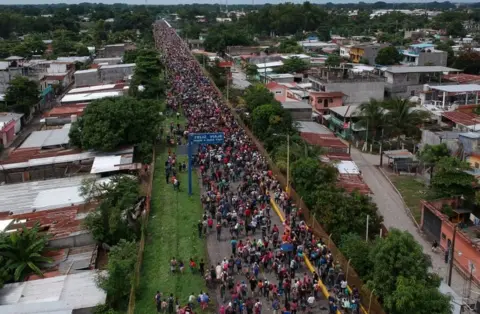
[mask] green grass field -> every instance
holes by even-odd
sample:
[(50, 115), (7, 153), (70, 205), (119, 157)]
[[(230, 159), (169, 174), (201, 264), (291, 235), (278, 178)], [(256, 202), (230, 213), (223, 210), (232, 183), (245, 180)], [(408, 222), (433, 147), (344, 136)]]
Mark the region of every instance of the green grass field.
[(421, 200), (426, 198), (426, 194), (428, 189), (425, 185), (414, 177), (408, 176), (403, 176), (391, 175), (390, 178), (392, 182), (401, 194), (405, 202), (409, 208), (416, 221), (419, 223), (421, 218), (420, 203)]
[[(200, 201), (200, 186), (195, 172), (193, 176), (193, 195), (188, 197), (188, 172), (177, 173), (181, 183), (181, 192), (173, 191), (173, 185), (166, 183), (165, 178), (164, 165), (168, 155), (168, 150), (162, 144), (163, 148), (158, 148), (156, 157), (152, 193), (152, 205), (147, 230), (147, 237), (139, 287), (136, 300), (135, 312), (140, 314), (155, 313), (154, 295), (158, 289), (165, 297), (172, 292), (175, 297), (179, 297), (181, 305), (185, 305), (188, 297), (192, 292), (197, 295), (206, 289), (204, 279), (197, 273), (192, 275), (188, 267), (189, 260), (192, 256), (198, 265), (201, 257), (207, 262), (205, 239), (198, 239), (197, 223), (202, 213), (202, 207)], [(169, 262), (172, 257), (183, 261), (186, 265), (184, 273), (172, 275), (170, 271)], [(187, 160), (186, 155), (177, 159), (182, 162)], [(166, 121), (164, 125), (168, 126), (170, 122)]]

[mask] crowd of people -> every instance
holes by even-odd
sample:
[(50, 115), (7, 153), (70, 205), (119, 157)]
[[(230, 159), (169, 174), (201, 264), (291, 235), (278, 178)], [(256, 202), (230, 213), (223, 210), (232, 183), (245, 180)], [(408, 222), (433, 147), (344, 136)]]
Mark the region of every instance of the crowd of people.
[[(321, 297), (319, 281), (323, 281), (332, 292), (325, 305), (326, 312), (336, 313), (338, 309), (345, 309), (354, 313), (358, 312), (359, 296), (355, 287), (350, 295), (344, 274), (334, 260), (325, 243), (313, 235), (303, 219), (302, 211), (296, 207), (269, 170), (267, 163), (243, 129), (239, 126), (217, 90), (192, 56), (187, 46), (170, 26), (164, 21), (158, 21), (154, 26), (156, 46), (161, 51), (168, 73), (169, 89), (167, 103), (168, 109), (177, 113), (182, 109), (187, 121), (184, 129), (172, 127), (168, 140), (180, 143), (186, 141), (190, 133), (224, 132), (224, 143), (219, 145), (200, 146), (194, 155), (193, 163), (201, 175), (203, 193), (201, 199), (205, 211), (198, 224), (198, 237), (214, 234), (217, 241), (229, 241), (231, 252), (222, 261), (205, 269), (205, 278), (208, 285), (218, 291), (218, 312), (222, 314), (241, 313), (280, 313), (321, 312)], [(272, 195), (286, 216), (283, 223), (273, 223), (271, 200)], [(304, 264), (305, 253), (311, 259), (317, 269), (312, 275)], [(167, 183), (170, 171), (171, 167), (166, 163)], [(189, 303), (187, 309), (190, 313), (195, 304)], [(179, 309), (179, 313), (188, 313), (183, 309)]]

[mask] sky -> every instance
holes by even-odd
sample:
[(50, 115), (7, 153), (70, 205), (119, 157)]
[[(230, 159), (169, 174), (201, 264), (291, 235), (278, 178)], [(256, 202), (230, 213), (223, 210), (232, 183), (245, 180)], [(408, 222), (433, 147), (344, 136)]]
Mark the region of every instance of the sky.
[[(62, 3), (75, 4), (85, 2), (110, 4), (117, 3), (140, 4), (145, 4), (145, 0), (105, 0), (101, 1), (89, 0), (0, 0), (0, 4), (45, 4)], [(225, 4), (225, 0), (147, 0), (147, 3), (152, 5), (181, 4), (204, 3), (212, 4), (217, 3)], [(356, 0), (310, 0), (311, 3), (325, 3), (329, 2), (336, 3), (351, 3), (360, 2)], [(257, 4), (263, 4), (267, 3), (276, 4), (288, 1), (276, 0), (253, 0), (256, 5)], [(426, 0), (383, 0), (384, 2), (391, 3), (402, 3), (409, 2), (420, 3)], [(251, 4), (252, 0), (228, 0), (228, 4)], [(479, 2), (479, 0), (451, 0), (451, 2)], [(303, 3), (305, 0), (290, 0), (289, 2)], [(362, 0), (367, 3), (380, 1), (378, 0)], [(429, 0), (426, 2), (433, 2), (433, 0)]]

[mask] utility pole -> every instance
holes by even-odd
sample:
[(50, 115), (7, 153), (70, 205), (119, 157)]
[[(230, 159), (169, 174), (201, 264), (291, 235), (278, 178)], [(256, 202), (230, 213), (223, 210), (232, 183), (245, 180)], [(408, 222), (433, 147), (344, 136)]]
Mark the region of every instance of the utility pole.
[(450, 247), (450, 251), (449, 258), (450, 256), (449, 263), (448, 281), (448, 285), (451, 286), (452, 277), (454, 260), (455, 249), (455, 245), (456, 235), (458, 226), (457, 223), (454, 227), (452, 242), (451, 246)]
[(380, 167), (384, 166), (383, 165), (383, 141), (384, 133), (384, 129), (382, 126), (382, 129), (380, 141)]
[(287, 187), (286, 189), (288, 194), (290, 191), (290, 171), (290, 138), (288, 132), (287, 135)]

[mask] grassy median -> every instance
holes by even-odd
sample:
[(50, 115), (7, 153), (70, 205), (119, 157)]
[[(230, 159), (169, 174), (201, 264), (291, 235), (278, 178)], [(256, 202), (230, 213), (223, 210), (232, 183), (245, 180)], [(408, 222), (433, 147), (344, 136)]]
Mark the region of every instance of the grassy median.
[(398, 190), (403, 198), (408, 207), (416, 221), (420, 223), (421, 218), (420, 201), (426, 198), (426, 196), (428, 189), (423, 182), (419, 181), (416, 177), (409, 176), (391, 175), (390, 178), (392, 182)]
[[(200, 201), (200, 188), (196, 173), (193, 174), (193, 195), (188, 197), (188, 172), (177, 173), (181, 183), (181, 191), (177, 192), (173, 190), (172, 184), (167, 184), (165, 180), (164, 164), (168, 157), (168, 149), (163, 146), (157, 149), (152, 196), (152, 205), (147, 230), (147, 236), (139, 288), (136, 301), (135, 312), (140, 314), (149, 313), (155, 313), (154, 295), (158, 289), (165, 296), (172, 294), (180, 299), (181, 305), (185, 305), (189, 296), (192, 292), (197, 295), (206, 289), (204, 280), (198, 273), (194, 275), (189, 272), (188, 263), (191, 256), (198, 263), (201, 257), (207, 262), (205, 239), (198, 239), (197, 223), (202, 213), (202, 207)], [(170, 271), (169, 262), (172, 257), (183, 261), (186, 265), (184, 273), (172, 275)], [(187, 161), (186, 155), (178, 157), (180, 162)], [(170, 121), (163, 125), (169, 126)]]

